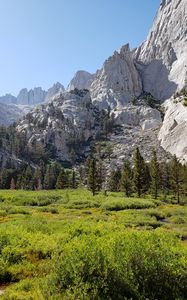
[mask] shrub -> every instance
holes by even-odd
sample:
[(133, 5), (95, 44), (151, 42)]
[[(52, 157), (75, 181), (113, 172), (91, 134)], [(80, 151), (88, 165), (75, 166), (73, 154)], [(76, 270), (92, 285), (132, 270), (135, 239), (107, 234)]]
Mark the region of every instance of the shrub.
[(140, 209), (156, 207), (156, 204), (153, 202), (149, 200), (139, 199), (117, 199), (115, 200), (106, 200), (101, 206), (102, 209), (112, 211), (116, 211), (128, 209)]
[(100, 205), (100, 203), (96, 201), (91, 200), (87, 200), (87, 199), (85, 200), (73, 200), (69, 201), (68, 205), (67, 203), (67, 208), (78, 209), (92, 208), (96, 207), (97, 209)]
[(153, 300), (158, 299), (167, 300), (186, 299), (187, 293), (187, 288), (186, 284), (187, 276), (186, 266), (187, 260), (187, 252), (182, 248), (173, 235), (164, 234), (162, 231), (158, 231), (149, 233), (131, 232), (127, 232), (111, 234), (109, 236), (101, 237), (97, 237), (91, 234), (88, 236), (81, 235), (81, 238), (77, 237), (59, 248), (54, 259), (54, 269), (53, 273), (50, 277), (48, 284), (51, 288), (46, 296), (47, 300), (52, 294), (55, 300), (54, 292), (59, 291), (59, 299), (125, 299), (144, 300), (148, 299)]

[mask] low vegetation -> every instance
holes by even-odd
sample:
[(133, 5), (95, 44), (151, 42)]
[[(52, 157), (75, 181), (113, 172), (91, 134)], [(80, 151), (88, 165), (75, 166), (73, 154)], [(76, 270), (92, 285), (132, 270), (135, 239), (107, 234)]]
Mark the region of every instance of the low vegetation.
[(115, 299), (152, 300), (161, 299), (166, 300), (187, 299), (187, 210), (186, 200), (183, 198), (183, 205), (178, 205), (177, 201), (173, 204), (172, 197), (168, 197), (167, 202), (163, 201), (162, 195), (156, 200), (149, 195), (144, 198), (126, 198), (123, 192), (98, 193), (94, 196), (85, 189), (67, 190), (39, 191), (0, 190), (0, 290), (4, 294), (0, 297), (5, 300), (84, 299)]

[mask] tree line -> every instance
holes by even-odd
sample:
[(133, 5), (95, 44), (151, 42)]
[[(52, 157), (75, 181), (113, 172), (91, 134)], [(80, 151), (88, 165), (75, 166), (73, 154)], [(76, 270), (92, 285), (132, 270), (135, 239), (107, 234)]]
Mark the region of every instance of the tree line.
[(134, 194), (140, 197), (150, 193), (156, 200), (161, 193), (165, 197), (172, 194), (174, 196), (178, 203), (180, 203), (180, 196), (187, 196), (187, 165), (182, 165), (179, 161), (176, 156), (173, 156), (171, 160), (167, 162), (158, 162), (156, 151), (152, 152), (151, 162), (146, 163), (138, 148), (136, 148), (133, 157), (133, 163), (125, 159), (123, 166), (112, 170), (106, 180), (106, 170), (102, 169), (102, 162), (96, 157), (92, 157), (89, 163), (87, 181), (87, 185), (94, 195), (103, 188), (106, 190), (117, 192), (122, 190), (127, 198), (134, 195)]
[(60, 163), (54, 162), (50, 164), (46, 164), (41, 160), (38, 167), (34, 168), (29, 165), (23, 166), (21, 170), (11, 169), (3, 169), (0, 174), (0, 189), (11, 189), (34, 190), (41, 190), (43, 189), (48, 190), (54, 189), (77, 188), (77, 181), (74, 169), (66, 169), (62, 167)]
[(111, 170), (107, 170), (100, 155), (99, 151), (91, 155), (87, 160), (84, 165), (76, 169), (65, 169), (60, 163), (56, 162), (46, 164), (42, 159), (35, 168), (30, 165), (25, 165), (20, 169), (2, 169), (0, 173), (0, 189), (22, 189), (26, 190), (57, 189), (76, 188), (79, 186), (85, 186), (91, 191), (93, 195), (102, 190), (106, 193), (109, 191), (122, 191), (126, 197), (130, 197), (134, 195), (141, 197), (147, 194), (151, 194), (156, 200), (161, 194), (167, 197), (170, 193), (175, 197), (178, 203), (180, 202), (180, 198), (182, 195), (187, 196), (187, 166), (180, 163), (175, 155), (169, 162), (158, 162), (156, 151), (153, 151), (150, 163), (146, 163), (138, 148), (136, 148), (133, 157), (133, 162), (125, 160), (122, 167), (118, 167)]

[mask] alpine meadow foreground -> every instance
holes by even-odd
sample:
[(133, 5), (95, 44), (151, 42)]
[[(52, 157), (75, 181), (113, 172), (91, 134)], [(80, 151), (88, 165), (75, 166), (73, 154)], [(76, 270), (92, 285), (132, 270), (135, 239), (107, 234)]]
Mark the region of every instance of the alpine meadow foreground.
[(186, 199), (182, 200), (182, 205), (178, 205), (172, 198), (154, 200), (149, 196), (143, 199), (131, 198), (125, 198), (123, 193), (109, 193), (105, 195), (100, 193), (93, 197), (91, 193), (84, 189), (76, 190), (32, 191), (0, 190), (0, 281), (1, 299), (7, 300), (86, 299), (101, 299), (174, 300), (187, 300), (187, 210)]

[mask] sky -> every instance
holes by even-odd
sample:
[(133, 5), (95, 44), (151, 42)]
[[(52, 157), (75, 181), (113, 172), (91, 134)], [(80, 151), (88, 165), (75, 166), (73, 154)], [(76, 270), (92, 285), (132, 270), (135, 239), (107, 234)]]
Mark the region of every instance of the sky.
[(40, 86), (46, 90), (58, 81), (66, 86), (72, 78), (77, 70), (84, 70), (93, 73), (102, 66), (104, 61), (124, 44), (129, 43), (131, 48), (135, 48), (144, 41), (151, 27), (154, 17), (159, 6), (160, 0), (0, 0), (0, 95), (7, 93), (18, 94), (19, 90), (25, 87), (29, 89)]

